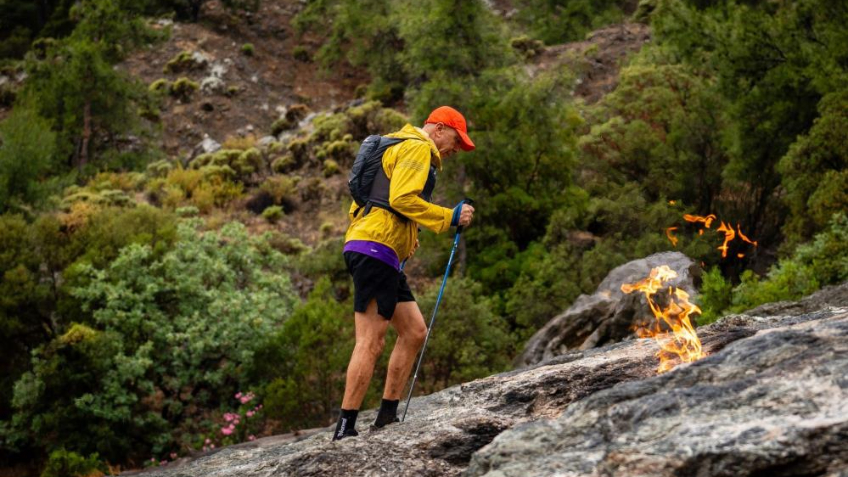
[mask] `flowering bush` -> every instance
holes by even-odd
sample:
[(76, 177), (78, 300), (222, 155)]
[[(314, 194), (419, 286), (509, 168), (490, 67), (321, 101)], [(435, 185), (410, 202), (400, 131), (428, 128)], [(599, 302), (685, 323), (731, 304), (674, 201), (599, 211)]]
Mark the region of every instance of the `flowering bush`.
[[(250, 237), (242, 224), (228, 224), (218, 232), (197, 232), (198, 220), (192, 219), (180, 224), (173, 249), (157, 257), (149, 246), (133, 244), (122, 249), (117, 259), (102, 271), (85, 266), (80, 273), (89, 275), (88, 284), (72, 290), (91, 314), (92, 323), (74, 325), (70, 330), (34, 353), (32, 371), (25, 373), (15, 385), (13, 426), (4, 436), (10, 444), (29, 442), (48, 449), (60, 445), (82, 454), (97, 453), (115, 463), (139, 454), (164, 456), (194, 447), (191, 436), (208, 429), (207, 411), (227, 404), (243, 379), (243, 369), (252, 365), (256, 344), (286, 320), (296, 300), (288, 275), (280, 271), (287, 258), (269, 246), (262, 237)], [(247, 423), (257, 419), (254, 394), (240, 394), (238, 420), (223, 437), (249, 438)]]

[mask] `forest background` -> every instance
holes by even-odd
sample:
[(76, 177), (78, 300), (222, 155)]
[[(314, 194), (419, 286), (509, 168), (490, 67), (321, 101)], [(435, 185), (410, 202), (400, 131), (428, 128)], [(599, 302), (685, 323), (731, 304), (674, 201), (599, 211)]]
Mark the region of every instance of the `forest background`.
[[(329, 424), (337, 412), (352, 344), (351, 285), (340, 256), (349, 200), (344, 182), (359, 142), (369, 134), (392, 132), (407, 122), (420, 125), (431, 108), (448, 103), (465, 113), (478, 150), (446, 161), (435, 200), (448, 207), (467, 196), (477, 200), (476, 224), (468, 230), (440, 312), (437, 336), (430, 344), (417, 395), (508, 369), (528, 337), (582, 293), (591, 293), (612, 267), (657, 252), (678, 249), (702, 264), (699, 325), (766, 302), (795, 298), (848, 278), (848, 3), (823, 0), (774, 1), (686, 0), (519, 0), (496, 2), (458, 0), (277, 2), (292, 12), (286, 51), (268, 51), (241, 38), (269, 6), (260, 0), (43, 0), (1, 0), (0, 5), (0, 359), (0, 466), (12, 475), (82, 475), (166, 463), (174, 458), (258, 437)], [(133, 57), (156, 54), (182, 24), (227, 31), (245, 62), (281, 56), (330, 78), (352, 77), (359, 83), (342, 106), (321, 108), (321, 99), (292, 94), (275, 120), (231, 132), (219, 149), (207, 152), (176, 146), (167, 120), (183, 108), (214, 109), (206, 94), (237, 103), (247, 87), (194, 80), (208, 60), (189, 49), (167, 59), (160, 79), (146, 82), (130, 72)], [(651, 39), (619, 64), (613, 87), (592, 102), (575, 95), (596, 50), (581, 50), (560, 62), (540, 68), (539, 57), (559, 45), (582, 41), (596, 29), (620, 24), (643, 25)], [(449, 238), (426, 233), (409, 270), (423, 312), (429, 315), (451, 242)], [(711, 227), (683, 220), (685, 214), (716, 217)], [(373, 382), (365, 406), (377, 404), (381, 386)], [(758, 243), (734, 240), (720, 253), (729, 230)], [(385, 358), (374, 376), (385, 374)]]

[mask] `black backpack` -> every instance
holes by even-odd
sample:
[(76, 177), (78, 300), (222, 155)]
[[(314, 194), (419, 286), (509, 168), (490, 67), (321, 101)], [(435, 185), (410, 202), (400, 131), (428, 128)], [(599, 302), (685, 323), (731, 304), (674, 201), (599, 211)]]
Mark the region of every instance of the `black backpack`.
[[(390, 147), (406, 140), (406, 138), (393, 138), (376, 135), (370, 135), (362, 143), (354, 161), (349, 177), (348, 183), (351, 194), (358, 207), (354, 213), (354, 217), (364, 208), (364, 214), (368, 215), (373, 205), (389, 211), (405, 221), (409, 220), (389, 206), (389, 181), (382, 167), (382, 159), (386, 150)], [(421, 196), (429, 203), (436, 181), (436, 168), (431, 165), (427, 181)]]

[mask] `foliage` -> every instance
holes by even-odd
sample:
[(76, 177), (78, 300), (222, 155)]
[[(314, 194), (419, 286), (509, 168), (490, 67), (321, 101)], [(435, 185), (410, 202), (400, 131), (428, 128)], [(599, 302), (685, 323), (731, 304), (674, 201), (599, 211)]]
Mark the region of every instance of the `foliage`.
[(21, 107), (14, 109), (11, 115), (0, 124), (0, 212), (3, 212), (15, 204), (20, 205), (38, 202), (42, 195), (43, 187), (42, 182), (46, 175), (54, 164), (55, 142), (55, 135), (50, 129), (49, 123), (35, 113), (32, 109)]
[(792, 256), (781, 260), (771, 268), (764, 279), (749, 271), (744, 272), (741, 277), (741, 283), (729, 291), (730, 284), (714, 269), (706, 275), (702, 291), (705, 308), (704, 318), (709, 322), (721, 316), (722, 312), (741, 312), (765, 303), (787, 300), (796, 300), (817, 290), (823, 286), (841, 283), (848, 279), (848, 219), (844, 213), (838, 213), (833, 215), (827, 229), (816, 235), (813, 241), (797, 248)]
[(255, 48), (253, 44), (251, 43), (246, 43), (242, 45), (241, 50), (242, 53), (247, 56), (253, 56), (255, 53)]
[(191, 445), (180, 437), (202, 425), (199, 419), (203, 410), (223, 402), (243, 380), (243, 370), (252, 366), (256, 342), (287, 318), (295, 300), (287, 274), (278, 273), (285, 259), (260, 238), (249, 237), (241, 224), (229, 224), (217, 232), (198, 233), (195, 221), (181, 224), (174, 248), (158, 258), (148, 245), (131, 245), (122, 249), (118, 257), (101, 271), (84, 264), (78, 273), (90, 277), (89, 283), (72, 291), (94, 318), (91, 326), (77, 324), (33, 354), (33, 370), (24, 374), (15, 386), (14, 406), (16, 410), (8, 440), (11, 444), (28, 442), (47, 451), (61, 447), (83, 453), (97, 452), (114, 462), (134, 455), (158, 453)]
[(520, 25), (529, 30), (532, 35), (548, 44), (555, 44), (582, 40), (587, 33), (603, 26), (620, 22), (624, 17), (624, 12), (629, 2), (618, 0), (522, 0), (516, 3), (517, 11), (516, 20)]
[(46, 465), (40, 477), (85, 477), (97, 471), (104, 472), (108, 469), (99, 461), (99, 457), (97, 453), (84, 457), (76, 453), (67, 451), (62, 449), (51, 452)]
[(186, 77), (181, 77), (176, 80), (170, 85), (169, 94), (180, 100), (182, 102), (189, 102), (193, 93), (199, 89), (199, 84)]
[(347, 364), (353, 349), (354, 339), (349, 305), (336, 299), (329, 279), (325, 277), (317, 282), (306, 303), (300, 306), (275, 334), (268, 339), (257, 353), (255, 375), (270, 380), (265, 390), (266, 411), (270, 417), (282, 420), (284, 429), (294, 429), (329, 423), (333, 418), (343, 394)]
[(848, 210), (848, 150), (844, 135), (848, 128), (848, 88), (840, 92), (826, 95), (818, 105), (820, 114), (807, 134), (799, 137), (778, 164), (778, 168), (782, 175), (782, 183), (786, 191), (786, 201), (790, 208), (790, 215), (784, 229), (788, 239), (784, 247), (788, 248), (810, 237), (824, 228), (833, 213)]
[(262, 213), (262, 217), (266, 219), (270, 223), (275, 223), (279, 221), (284, 215), (283, 209), (279, 206), (270, 206), (265, 209)]
[[(514, 343), (507, 330), (504, 322), (495, 315), (481, 285), (469, 279), (456, 276), (449, 278), (438, 312), (416, 388), (417, 394), (427, 394), (436, 390), (506, 370), (514, 354)], [(429, 323), (440, 286), (433, 285), (420, 298), (420, 309)]]
[(697, 325), (704, 325), (716, 321), (727, 308), (731, 305), (732, 293), (732, 284), (722, 276), (721, 270), (717, 267), (713, 267), (707, 272), (703, 274), (699, 302), (702, 313), (697, 319)]

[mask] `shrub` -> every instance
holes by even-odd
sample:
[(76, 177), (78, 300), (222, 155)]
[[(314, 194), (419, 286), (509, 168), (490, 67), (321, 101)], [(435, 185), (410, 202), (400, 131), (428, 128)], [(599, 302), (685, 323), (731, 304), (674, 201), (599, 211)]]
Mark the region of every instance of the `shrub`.
[(300, 239), (275, 231), (269, 234), (266, 238), (267, 241), (271, 247), (280, 252), (287, 255), (296, 255), (308, 251), (309, 247), (304, 244)]
[(331, 159), (324, 160), (322, 172), (325, 177), (330, 177), (339, 173), (339, 167), (337, 162)]
[[(440, 306), (437, 326), (438, 338), (428, 343), (427, 358), (422, 366), (422, 376), (416, 389), (418, 395), (428, 394), (454, 384), (466, 382), (508, 369), (515, 348), (504, 321), (494, 314), (481, 285), (467, 278), (452, 277)], [(434, 285), (421, 295), (420, 302), (421, 311), (425, 316), (431, 316), (440, 285)], [(469, 341), (468, 336), (475, 336)]]
[(322, 238), (328, 238), (332, 235), (334, 228), (333, 224), (329, 222), (323, 222), (320, 227), (320, 231)]
[(290, 129), (294, 128), (296, 125), (296, 123), (285, 117), (283, 117), (276, 120), (272, 123), (271, 130), (272, 135), (277, 136), (283, 132)]
[(62, 447), (84, 455), (95, 452), (112, 462), (125, 462), (192, 446), (191, 436), (207, 431), (210, 424), (203, 419), (204, 410), (226, 404), (241, 384), (242, 370), (251, 367), (260, 338), (271, 335), (290, 315), (296, 300), (288, 276), (280, 271), (286, 259), (259, 238), (250, 236), (242, 224), (228, 224), (217, 232), (196, 232), (197, 220), (182, 223), (173, 249), (158, 257), (149, 245), (132, 245), (122, 248), (118, 257), (103, 270), (81, 265), (79, 273), (88, 277), (87, 283), (71, 291), (91, 317), (91, 326), (78, 324), (34, 352), (31, 371), (24, 374), (15, 386), (14, 416), (11, 432), (17, 442), (27, 442), (39, 449)]
[(522, 37), (513, 38), (510, 42), (510, 46), (526, 59), (531, 59), (538, 55), (544, 51), (544, 44), (542, 41), (530, 38), (526, 36), (520, 36)]
[(286, 154), (276, 158), (272, 161), (271, 168), (274, 173), (282, 174), (290, 172), (296, 168), (297, 164), (296, 160), (292, 154)]
[(242, 53), (247, 56), (254, 56), (255, 52), (255, 49), (253, 44), (251, 43), (247, 43), (242, 45), (241, 50)]
[(99, 455), (95, 453), (87, 457), (84, 457), (74, 452), (67, 451), (63, 448), (50, 453), (49, 457), (44, 469), (41, 474), (41, 477), (86, 477), (98, 472), (105, 472), (109, 469), (99, 460)]
[(306, 303), (296, 309), (291, 318), (276, 332), (267, 339), (257, 353), (256, 366), (252, 373), (255, 380), (274, 379), (264, 389), (267, 416), (283, 421), (285, 430), (321, 425), (333, 418), (344, 391), (346, 369), (353, 346), (349, 308), (335, 298), (330, 280), (326, 276), (317, 282)]
[(207, 65), (207, 60), (201, 55), (187, 51), (182, 51), (173, 57), (166, 65), (163, 69), (163, 73), (176, 73), (203, 68)]
[[(260, 185), (260, 190), (266, 192), (272, 197), (275, 204), (282, 205), (293, 201), (294, 194), (296, 193), (296, 186), (295, 182), (292, 178), (285, 176), (272, 176)], [(292, 209), (286, 209), (290, 211)]]
[(170, 88), (170, 94), (183, 102), (188, 102), (190, 99), (193, 93), (199, 89), (199, 84), (185, 77), (181, 77), (172, 84)]
[(239, 136), (227, 136), (222, 145), (222, 148), (226, 150), (238, 150), (243, 151), (249, 149), (254, 148), (256, 144), (256, 140), (255, 135), (249, 134), (243, 137)]
[(713, 267), (707, 272), (703, 274), (699, 300), (702, 311), (701, 315), (697, 320), (698, 325), (705, 325), (713, 322), (722, 316), (723, 312), (730, 307), (732, 299), (732, 284), (724, 278), (719, 267)]
[(262, 211), (262, 217), (266, 219), (268, 222), (273, 224), (279, 221), (284, 215), (283, 209), (279, 206), (271, 206)]
[(162, 94), (167, 93), (171, 91), (172, 83), (166, 79), (163, 78), (156, 80), (149, 85), (148, 90), (152, 93)]
[(23, 107), (19, 107), (14, 109), (9, 117), (0, 124), (0, 213), (6, 210), (14, 203), (31, 203), (40, 201), (44, 195), (45, 190), (40, 179), (51, 170), (54, 161), (56, 134), (51, 131), (49, 123), (38, 115), (34, 110)]

